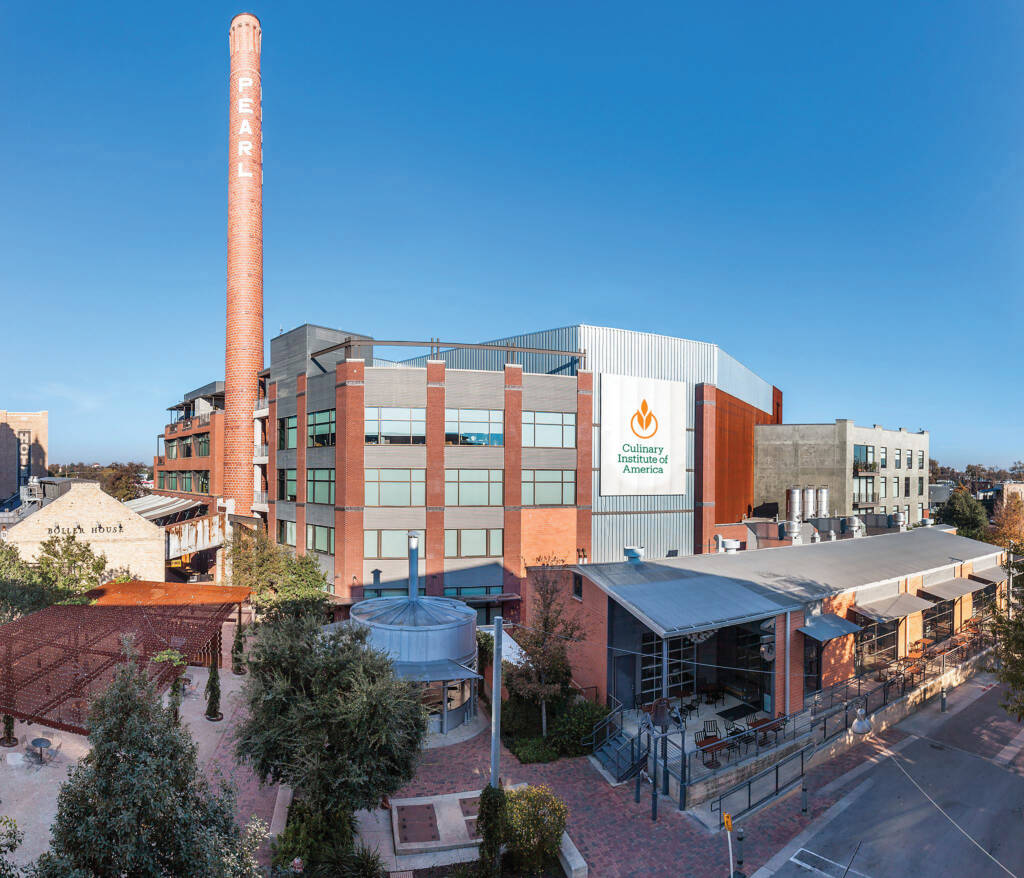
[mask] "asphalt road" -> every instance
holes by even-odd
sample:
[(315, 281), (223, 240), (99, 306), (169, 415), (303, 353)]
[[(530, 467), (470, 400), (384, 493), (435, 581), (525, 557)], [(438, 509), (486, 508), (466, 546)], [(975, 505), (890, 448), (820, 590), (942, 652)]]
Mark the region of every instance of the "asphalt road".
[(850, 878), (908, 878), (914, 876), (963, 876), (967, 878), (1024, 878), (1024, 731), (999, 706), (1002, 691), (984, 677), (960, 688), (950, 702), (951, 713), (941, 714), (934, 703), (897, 726), (913, 736), (899, 750), (850, 782), (850, 787), (832, 815), (811, 828), (811, 835), (785, 851), (785, 862), (772, 873), (777, 878), (842, 878), (848, 865)]

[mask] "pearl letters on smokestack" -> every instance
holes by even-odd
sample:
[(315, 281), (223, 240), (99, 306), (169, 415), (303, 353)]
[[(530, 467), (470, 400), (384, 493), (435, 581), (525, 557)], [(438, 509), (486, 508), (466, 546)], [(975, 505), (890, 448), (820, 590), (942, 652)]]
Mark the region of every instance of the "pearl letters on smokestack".
[(257, 393), (257, 377), (263, 366), (262, 130), (260, 61), (261, 30), (258, 18), (248, 13), (235, 16), (229, 30), (230, 67), (229, 96), (229, 156), (225, 394), (224, 501), (233, 501), (234, 513), (250, 515), (253, 498), (253, 406)]

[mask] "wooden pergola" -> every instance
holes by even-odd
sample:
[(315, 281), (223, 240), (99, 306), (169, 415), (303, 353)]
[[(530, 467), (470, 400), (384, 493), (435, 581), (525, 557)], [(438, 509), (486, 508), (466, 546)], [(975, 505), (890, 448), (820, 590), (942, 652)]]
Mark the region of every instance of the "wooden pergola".
[(178, 650), (190, 663), (207, 662), (213, 649), (219, 657), (221, 626), (237, 612), (250, 593), (246, 589), (217, 586), (145, 582), (110, 583), (89, 593), (91, 605), (55, 605), (0, 626), (0, 712), (56, 729), (87, 734), (88, 701), (108, 686), (125, 657), (121, 640), (130, 636), (139, 662), (161, 691), (183, 670), (168, 662), (153, 662), (152, 657), (166, 649)]

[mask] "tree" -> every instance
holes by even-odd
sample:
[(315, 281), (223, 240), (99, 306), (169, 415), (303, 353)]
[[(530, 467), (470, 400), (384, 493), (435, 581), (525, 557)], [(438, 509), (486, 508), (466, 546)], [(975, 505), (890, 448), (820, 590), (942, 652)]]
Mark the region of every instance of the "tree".
[(115, 462), (102, 472), (100, 480), (101, 486), (104, 491), (119, 501), (124, 502), (143, 496), (145, 492), (142, 483), (142, 475), (143, 467), (139, 464), (126, 464)]
[(219, 670), (216, 653), (211, 655), (208, 680), (205, 691), (207, 702), (205, 717), (209, 720), (216, 721), (223, 719), (223, 715), (220, 711), (220, 693)]
[(265, 835), (257, 823), (241, 830), (234, 821), (235, 804), (232, 792), (223, 785), (215, 793), (198, 764), (196, 747), (187, 731), (174, 721), (130, 646), (126, 644), (126, 661), (120, 665), (109, 688), (90, 704), (90, 752), (74, 767), (59, 792), (56, 818), (51, 828), (51, 848), (37, 863), (39, 878), (86, 878), (127, 875), (137, 878), (170, 878), (174, 876), (253, 878), (261, 874), (255, 859), (255, 849)]
[(1001, 705), (1020, 722), (1024, 722), (1024, 559), (1024, 541), (1010, 540), (1005, 544), (1006, 554), (1003, 566), (1008, 578), (1007, 604), (1005, 610), (997, 611), (991, 625), (995, 640), (995, 650), (998, 660), (995, 671), (997, 679), (1009, 688)]
[(74, 534), (64, 534), (52, 537), (41, 543), (37, 560), (37, 568), (45, 585), (66, 597), (72, 597), (99, 586), (108, 561), (104, 554), (97, 555), (88, 543), (78, 541)]
[(1017, 481), (1024, 479), (1024, 461), (1016, 460), (1010, 466), (1009, 471), (1012, 477)]
[(504, 682), (510, 694), (540, 704), (542, 736), (547, 737), (547, 702), (568, 693), (572, 670), (568, 655), (568, 642), (581, 641), (584, 637), (582, 625), (577, 619), (566, 616), (561, 572), (564, 568), (560, 559), (549, 557), (539, 559), (539, 566), (530, 571), (530, 579), (534, 592), (527, 625), (516, 628), (516, 640), (524, 655), (524, 661), (518, 665), (509, 665), (504, 675)]
[(250, 765), (260, 780), (289, 784), (314, 811), (334, 815), (377, 806), (384, 795), (391, 795), (411, 779), (427, 724), (419, 685), (396, 678), (389, 657), (368, 646), (368, 630), (362, 626), (347, 626), (326, 633), (317, 615), (276, 614), (259, 626), (248, 656), (248, 674), (244, 691), (249, 710), (238, 731), (236, 751), (240, 760)]
[(1012, 542), (1024, 542), (1024, 501), (1020, 494), (1013, 493), (1008, 495), (1004, 493), (1003, 497), (996, 505), (994, 520), (994, 539), (999, 544), (1005, 546)]
[(21, 559), (18, 549), (14, 544), (0, 541), (0, 623), (12, 621), (27, 613), (36, 611), (52, 604), (57, 598), (56, 592), (45, 584), (37, 571)]
[(23, 874), (23, 870), (10, 861), (8, 855), (14, 852), (24, 839), (24, 833), (18, 828), (14, 819), (8, 816), (1, 816), (0, 821), (0, 878), (16, 878)]
[(263, 529), (250, 530), (236, 526), (228, 550), (232, 585), (246, 587), (252, 591), (251, 603), (257, 612), (264, 613), (279, 605), (303, 605), (302, 612), (311, 604), (310, 610), (319, 604), (322, 609), (326, 608), (326, 595), (330, 588), (325, 574), (314, 556), (295, 556), (287, 547), (274, 544)]
[(984, 506), (971, 495), (965, 486), (961, 485), (951, 494), (949, 498), (938, 510), (939, 521), (956, 527), (959, 535), (975, 539), (982, 539), (988, 531), (988, 517)]

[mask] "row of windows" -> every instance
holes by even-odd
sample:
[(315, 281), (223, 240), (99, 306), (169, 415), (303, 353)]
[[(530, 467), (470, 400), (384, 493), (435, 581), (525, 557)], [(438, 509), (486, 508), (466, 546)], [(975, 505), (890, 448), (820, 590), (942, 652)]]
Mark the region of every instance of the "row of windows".
[[(444, 550), (446, 558), (502, 557), (504, 553), (503, 546), (503, 528), (493, 529), (444, 529)], [(376, 529), (364, 530), (364, 559), (405, 559), (408, 553), (408, 530)], [(419, 538), (423, 544), (423, 531), (417, 531)]]
[(210, 452), (210, 433), (203, 433), (177, 439), (165, 440), (165, 456), (167, 460), (184, 459), (195, 457), (208, 457)]
[[(865, 464), (870, 469), (875, 469), (875, 446), (854, 444), (854, 462), (862, 468)], [(882, 445), (878, 450), (878, 467), (883, 468), (888, 468), (888, 448)], [(893, 462), (894, 468), (903, 468), (903, 449), (893, 448)], [(914, 469), (914, 451), (907, 448), (905, 453), (906, 469)], [(925, 455), (923, 450), (917, 450), (917, 468), (921, 470), (925, 469)]]
[[(870, 499), (874, 493), (875, 481), (873, 477), (858, 477), (853, 480), (854, 494), (855, 501), (859, 498)], [(891, 497), (896, 498), (901, 497), (901, 477), (891, 477)], [(887, 496), (889, 479), (885, 477), (879, 477), (878, 484), (880, 489), (879, 498), (884, 500)], [(903, 489), (902, 496), (911, 497), (912, 477), (902, 477)], [(917, 496), (923, 496), (925, 492), (925, 477), (917, 477)]]
[[(391, 507), (425, 505), (425, 469), (388, 469), (374, 468), (364, 470), (364, 505)], [(504, 502), (503, 469), (445, 469), (445, 506), (502, 506)], [(574, 505), (576, 501), (576, 470), (522, 470), (522, 505)], [(306, 502), (332, 504), (335, 500), (335, 469), (307, 469)], [(278, 469), (277, 500), (293, 502), (297, 500), (297, 477), (295, 468)]]
[(159, 471), (157, 475), (157, 489), (174, 490), (193, 493), (209, 494), (209, 471)]
[[(398, 407), (366, 406), (364, 413), (364, 441), (366, 445), (421, 445), (426, 443), (426, 409), (421, 407)], [(445, 409), (445, 445), (498, 446), (504, 445), (504, 411), (500, 409)], [(576, 414), (564, 412), (523, 411), (522, 416), (522, 447), (576, 448)], [(336, 442), (336, 411), (331, 409), (307, 413), (307, 447), (335, 446)], [(297, 415), (279, 418), (277, 449), (286, 450), (297, 448)]]

